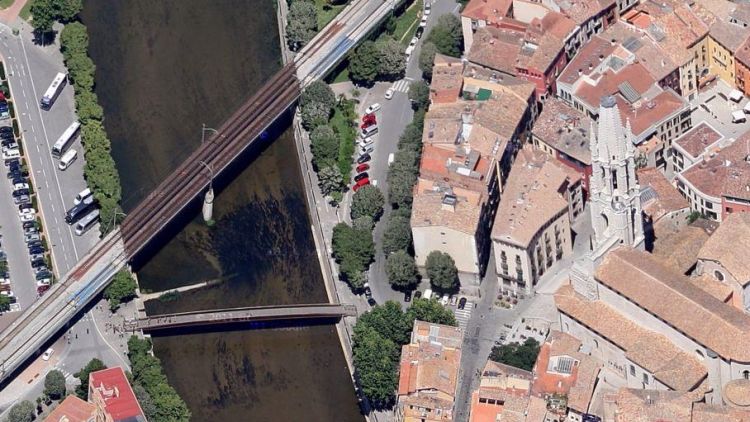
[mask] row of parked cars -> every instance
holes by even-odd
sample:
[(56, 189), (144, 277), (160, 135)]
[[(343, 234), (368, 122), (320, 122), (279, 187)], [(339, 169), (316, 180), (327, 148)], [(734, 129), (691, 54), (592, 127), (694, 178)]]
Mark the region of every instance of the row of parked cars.
[[(0, 137), (3, 150), (3, 161), (7, 169), (6, 177), (10, 181), (12, 188), (12, 198), (14, 203), (18, 208), (18, 214), (24, 234), (24, 240), (27, 250), (29, 259), (37, 284), (37, 292), (41, 294), (48, 289), (52, 282), (52, 273), (49, 267), (46, 248), (41, 231), (41, 227), (37, 220), (36, 211), (32, 204), (33, 191), (30, 186), (29, 175), (18, 143), (10, 126), (0, 126)], [(0, 288), (0, 293), (11, 297), (11, 302), (15, 302), (15, 296), (11, 288), (11, 282), (5, 273)]]
[(377, 185), (376, 179), (371, 181), (367, 172), (370, 168), (369, 161), (372, 159), (370, 154), (374, 152), (375, 148), (375, 136), (378, 132), (377, 118), (376, 114), (381, 108), (380, 103), (374, 103), (369, 106), (362, 117), (362, 121), (360, 125), (361, 130), (358, 141), (359, 151), (359, 155), (357, 162), (356, 172), (352, 189), (355, 192), (364, 186), (372, 184)]

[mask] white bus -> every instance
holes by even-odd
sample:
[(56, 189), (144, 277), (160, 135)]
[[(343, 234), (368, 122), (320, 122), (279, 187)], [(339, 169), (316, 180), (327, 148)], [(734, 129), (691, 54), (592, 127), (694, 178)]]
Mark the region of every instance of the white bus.
[(97, 223), (99, 221), (100, 213), (98, 209), (95, 209), (83, 218), (76, 224), (75, 229), (75, 233), (77, 236), (81, 236)]
[(76, 138), (80, 128), (80, 123), (77, 121), (75, 121), (67, 128), (55, 143), (52, 148), (52, 155), (55, 157), (60, 157), (67, 149), (70, 145)]
[(64, 73), (58, 73), (55, 77), (50, 85), (41, 99), (40, 104), (41, 108), (45, 110), (49, 110), (52, 106), (67, 82), (67, 75)]

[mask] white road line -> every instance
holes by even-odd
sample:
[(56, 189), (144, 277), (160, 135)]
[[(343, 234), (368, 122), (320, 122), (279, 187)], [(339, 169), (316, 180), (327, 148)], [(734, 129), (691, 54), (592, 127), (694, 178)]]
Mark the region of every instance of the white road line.
[[(76, 261), (80, 258), (74, 241), (72, 227), (68, 226), (68, 231), (73, 248), (74, 253)], [(49, 147), (49, 140), (47, 134), (45, 125), (38, 107), (37, 106), (36, 110), (39, 115), (40, 122), (42, 126), (45, 140), (48, 147)], [(62, 204), (66, 203), (65, 202), (62, 192), (58, 177), (56, 172), (53, 172), (58, 189), (58, 191)], [(25, 49), (25, 46), (22, 39), (18, 38), (20, 43), (24, 54), (24, 58), (26, 63), (26, 67), (30, 69), (30, 65), (28, 60), (28, 56)], [(33, 79), (30, 77), (31, 86), (34, 93), (34, 98), (39, 98), (36, 91), (35, 86)]]

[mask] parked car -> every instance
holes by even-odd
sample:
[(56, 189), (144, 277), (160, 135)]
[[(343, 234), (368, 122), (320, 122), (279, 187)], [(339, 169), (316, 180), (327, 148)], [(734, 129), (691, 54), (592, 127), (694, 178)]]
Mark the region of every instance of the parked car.
[(373, 307), (377, 305), (377, 303), (375, 299), (371, 297), (367, 299), (368, 304)]
[(26, 243), (29, 250), (33, 249), (31, 248), (43, 247), (41, 240), (34, 240)]
[(361, 164), (356, 167), (356, 172), (359, 173), (369, 170), (370, 167), (369, 164)]
[(385, 93), (384, 95), (385, 99), (389, 100), (392, 99), (394, 93), (394, 89), (392, 88), (388, 88)]
[(371, 156), (368, 154), (363, 154), (357, 159), (357, 163), (360, 164), (362, 164), (367, 162), (371, 160)]
[(369, 127), (377, 124), (375, 121), (371, 120), (372, 121), (365, 122), (361, 124), (360, 128), (363, 129), (363, 130), (368, 128)]
[(424, 4), (424, 9), (423, 14), (426, 16), (430, 15), (431, 11), (431, 6), (427, 0)]
[(43, 247), (41, 246), (35, 246), (29, 248), (29, 253), (30, 255), (34, 255), (43, 254), (45, 251)]
[(369, 106), (368, 107), (365, 112), (367, 114), (372, 114), (380, 110), (381, 109), (381, 105), (378, 103), (374, 103)]
[(362, 186), (369, 185), (370, 183), (368, 178), (365, 178), (358, 181), (357, 182), (352, 188), (354, 192), (357, 192)]
[(415, 34), (416, 37), (420, 39), (421, 39), (422, 36), (424, 32), (424, 28), (425, 27), (419, 26), (416, 31)]
[(448, 305), (449, 301), (449, 296), (448, 294), (444, 294), (440, 300), (440, 303), (444, 306)]
[(371, 153), (373, 152), (375, 148), (374, 144), (368, 144), (368, 145), (360, 147), (360, 154), (364, 154)]
[(51, 285), (52, 280), (49, 278), (45, 279), (39, 280), (37, 282), (37, 286), (47, 285), (47, 286)]
[(40, 280), (47, 279), (52, 277), (52, 273), (47, 270), (45, 271), (41, 271), (36, 273), (35, 278), (37, 281)]
[(412, 297), (412, 292), (410, 291), (406, 291), (404, 295), (404, 301), (408, 303), (409, 302), (411, 301)]
[(13, 130), (11, 126), (1, 126), (0, 129), (0, 134), (10, 133), (11, 135), (13, 132)]
[(38, 260), (44, 260), (44, 254), (33, 254), (29, 256), (30, 263), (31, 262)]
[(37, 227), (32, 225), (32, 226), (25, 228), (24, 229), (24, 233), (25, 235), (29, 234), (33, 234), (38, 233), (38, 231)]
[(21, 155), (19, 150), (18, 149), (14, 149), (12, 150), (4, 150), (2, 154), (2, 157), (4, 161), (20, 158)]
[(22, 195), (18, 196), (14, 196), (13, 199), (14, 203), (18, 205), (23, 204), (29, 204), (30, 206), (30, 197), (27, 195)]
[(370, 123), (374, 124), (377, 122), (376, 115), (372, 114), (365, 114), (362, 118), (362, 122), (365, 123)]
[(29, 242), (41, 240), (41, 236), (37, 233), (32, 233), (30, 234), (26, 234), (24, 237), (24, 241), (28, 244)]
[(32, 228), (32, 227), (36, 228), (36, 222), (24, 222), (22, 226), (25, 229)]
[(13, 140), (9, 140), (2, 145), (4, 151), (5, 150), (12, 150), (19, 149), (19, 147), (18, 143)]
[(361, 138), (359, 142), (359, 146), (362, 147), (368, 146), (373, 144), (374, 143), (374, 139), (371, 137), (367, 137), (365, 138)]
[(46, 267), (46, 262), (43, 260), (45, 259), (38, 259), (31, 261), (31, 264), (32, 268), (39, 268), (43, 266)]
[(455, 306), (457, 303), (457, 296), (451, 296), (450, 299), (450, 304), (451, 306)]
[(30, 191), (27, 189), (19, 189), (21, 190), (16, 190), (12, 192), (12, 195), (15, 199), (15, 197), (28, 196), (30, 195)]
[(419, 26), (421, 27), (425, 27), (428, 19), (426, 15), (424, 16), (423, 16), (420, 22)]
[(415, 291), (414, 295), (414, 299), (418, 299), (422, 297), (422, 292), (420, 290), (416, 290), (418, 291)]
[(22, 211), (19, 211), (19, 218), (20, 218), (22, 222), (35, 220), (36, 216), (36, 211), (32, 208), (26, 208)]
[(368, 176), (370, 175), (366, 172), (362, 172), (354, 176), (354, 180), (357, 181), (358, 181), (362, 179), (370, 177)]
[(19, 184), (14, 184), (13, 189), (16, 190), (20, 190), (24, 189), (28, 190), (29, 189), (29, 185), (26, 183), (17, 183)]
[(54, 352), (54, 350), (53, 348), (49, 348), (43, 353), (42, 358), (45, 361), (49, 361), (49, 360)]

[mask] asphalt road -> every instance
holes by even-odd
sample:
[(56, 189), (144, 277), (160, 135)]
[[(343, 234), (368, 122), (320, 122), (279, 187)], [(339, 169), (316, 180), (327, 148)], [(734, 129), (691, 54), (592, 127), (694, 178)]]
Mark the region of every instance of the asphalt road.
[(25, 156), (34, 184), (45, 228), (45, 235), (51, 248), (55, 269), (59, 277), (67, 272), (98, 239), (98, 228), (93, 228), (82, 237), (74, 236), (73, 229), (64, 222), (65, 211), (73, 205), (72, 201), (76, 194), (86, 187), (83, 174), (84, 159), (80, 139), (75, 141), (71, 147), (79, 152), (77, 160), (64, 172), (57, 169), (58, 160), (51, 156), (51, 147), (62, 133), (76, 118), (74, 110), (73, 88), (70, 84), (66, 86), (51, 109), (47, 112), (40, 109), (39, 100), (56, 74), (65, 71), (58, 45), (40, 47), (33, 43), (29, 26), (25, 25), (19, 36), (14, 36), (8, 27), (0, 26), (0, 53), (3, 57), (22, 133), (25, 150)]
[[(397, 151), (398, 140), (406, 127), (412, 120), (413, 112), (408, 96), (408, 83), (422, 79), (421, 71), (418, 65), (418, 59), (422, 43), (426, 38), (430, 30), (436, 23), (439, 16), (446, 14), (456, 14), (458, 10), (458, 4), (453, 0), (434, 0), (432, 4), (432, 11), (429, 16), (426, 29), (412, 54), (407, 66), (405, 77), (400, 81), (392, 83), (377, 83), (364, 97), (361, 103), (360, 116), (368, 105), (378, 102), (382, 105), (381, 111), (377, 114), (379, 130), (375, 151), (371, 154), (373, 158), (371, 163), (370, 180), (377, 179), (377, 185), (383, 193), (387, 196), (388, 184), (386, 179), (388, 167), (388, 155)], [(373, 231), (373, 235), (376, 246), (375, 262), (369, 268), (369, 283), (375, 299), (379, 304), (388, 300), (392, 300), (404, 303), (404, 294), (391, 288), (385, 270), (385, 258), (381, 249), (382, 239), (390, 213), (390, 207), (386, 206), (383, 215)], [(387, 101), (384, 97), (385, 92), (390, 86), (394, 86), (395, 91), (392, 99)]]

